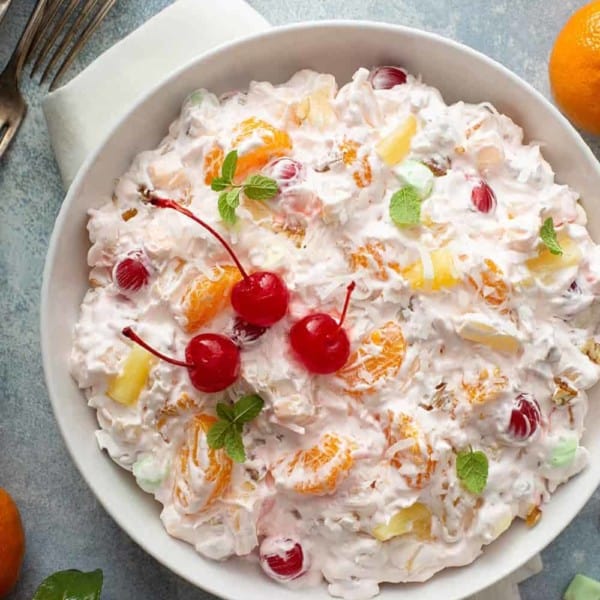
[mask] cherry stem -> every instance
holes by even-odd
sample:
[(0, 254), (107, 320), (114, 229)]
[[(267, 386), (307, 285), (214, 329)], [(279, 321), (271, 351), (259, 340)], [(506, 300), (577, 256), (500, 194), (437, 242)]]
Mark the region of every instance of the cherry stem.
[(131, 327), (127, 327), (122, 330), (122, 334), (149, 352), (161, 359), (169, 363), (179, 366), (189, 368), (194, 368), (195, 365), (166, 356), (149, 345), (134, 332)]
[(353, 280), (347, 287), (347, 291), (343, 308), (342, 313), (340, 319), (338, 323), (338, 328), (341, 328), (345, 319), (347, 312), (351, 295), (354, 290), (356, 286), (355, 282)]
[(150, 203), (154, 206), (164, 208), (170, 208), (175, 210), (186, 216), (194, 221), (211, 233), (223, 246), (229, 254), (245, 280), (249, 276), (230, 246), (220, 234), (216, 230), (193, 214), (193, 213), (173, 200), (152, 196), (149, 199)]

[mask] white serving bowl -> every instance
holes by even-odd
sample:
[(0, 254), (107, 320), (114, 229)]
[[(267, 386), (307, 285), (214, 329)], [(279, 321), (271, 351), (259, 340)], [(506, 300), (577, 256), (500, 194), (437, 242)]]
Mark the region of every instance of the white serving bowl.
[[(256, 566), (239, 560), (219, 563), (201, 558), (191, 546), (168, 536), (159, 518), (160, 505), (136, 486), (134, 479), (98, 449), (94, 433), (97, 428), (95, 412), (87, 407), (84, 396), (68, 373), (68, 362), (72, 331), (88, 284), (86, 210), (109, 201), (116, 178), (125, 173), (136, 153), (156, 146), (177, 114), (186, 95), (200, 86), (219, 92), (246, 87), (250, 79), (283, 82), (298, 69), (307, 68), (334, 74), (342, 85), (360, 65), (400, 64), (441, 90), (447, 102), (462, 100), (471, 102), (490, 101), (524, 128), (528, 139), (543, 142), (545, 156), (557, 172), (557, 178), (580, 192), (590, 220), (591, 235), (600, 240), (600, 205), (594, 201), (600, 186), (600, 166), (577, 132), (544, 97), (501, 65), (467, 47), (435, 35), (408, 28), (367, 22), (316, 22), (278, 28), (218, 48), (178, 70), (133, 107), (86, 162), (69, 190), (55, 225), (46, 262), (41, 301), (41, 330), (43, 361), (50, 397), (64, 440), (81, 473), (108, 513), (138, 544), (167, 567), (194, 584), (228, 600), (263, 600), (270, 596), (283, 600), (325, 600), (328, 596), (325, 588), (294, 592), (267, 579)], [(481, 557), (469, 566), (444, 571), (425, 583), (382, 587), (381, 600), (402, 596), (403, 600), (459, 600), (505, 577), (550, 543), (575, 516), (600, 482), (600, 461), (592, 461), (585, 471), (555, 493), (539, 524), (529, 531), (520, 521), (486, 549)], [(584, 443), (593, 456), (600, 456), (600, 394), (597, 388), (590, 396), (590, 410)]]

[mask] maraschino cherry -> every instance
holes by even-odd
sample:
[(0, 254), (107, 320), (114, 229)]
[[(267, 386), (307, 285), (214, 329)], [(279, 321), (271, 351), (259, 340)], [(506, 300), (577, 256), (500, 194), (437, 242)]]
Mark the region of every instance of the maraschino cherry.
[(299, 361), (312, 373), (321, 374), (327, 374), (337, 372), (347, 362), (350, 352), (350, 344), (348, 336), (343, 326), (351, 294), (355, 288), (355, 282), (351, 282), (348, 286), (342, 314), (338, 323), (330, 315), (323, 313), (310, 314), (294, 324), (290, 331), (290, 344)]
[(173, 209), (190, 218), (210, 232), (225, 248), (244, 278), (232, 288), (231, 302), (234, 309), (239, 316), (250, 324), (262, 327), (269, 327), (283, 318), (287, 311), (289, 300), (289, 292), (282, 278), (274, 272), (262, 271), (248, 274), (231, 248), (221, 235), (209, 225), (200, 219), (190, 211), (173, 200), (151, 196), (149, 200), (154, 206)]
[(211, 333), (203, 333), (192, 338), (185, 349), (185, 361), (178, 360), (165, 355), (150, 346), (135, 333), (129, 326), (122, 330), (124, 336), (131, 340), (159, 358), (171, 364), (187, 368), (192, 385), (202, 392), (211, 393), (224, 390), (236, 381), (240, 372), (240, 350), (232, 340), (223, 335)]
[(115, 264), (113, 271), (113, 279), (120, 290), (124, 292), (134, 292), (138, 291), (147, 284), (150, 276), (148, 269), (144, 263), (142, 252), (138, 250), (130, 253)]

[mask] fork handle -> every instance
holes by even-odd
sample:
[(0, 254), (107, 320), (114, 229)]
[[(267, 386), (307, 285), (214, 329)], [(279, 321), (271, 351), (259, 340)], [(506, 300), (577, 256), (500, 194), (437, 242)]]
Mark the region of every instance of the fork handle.
[(39, 0), (31, 14), (25, 28), (13, 53), (6, 66), (5, 71), (12, 70), (17, 81), (19, 81), (22, 70), (33, 40), (43, 16), (46, 5), (48, 0)]

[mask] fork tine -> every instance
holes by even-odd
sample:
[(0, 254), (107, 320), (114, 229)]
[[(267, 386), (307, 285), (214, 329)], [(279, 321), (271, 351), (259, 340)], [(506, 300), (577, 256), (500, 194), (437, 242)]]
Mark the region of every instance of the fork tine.
[(77, 6), (79, 0), (70, 0), (70, 2), (63, 12), (58, 20), (54, 23), (54, 27), (48, 35), (31, 70), (31, 76), (33, 76), (43, 60), (47, 57), (48, 50), (52, 47), (62, 30), (65, 24)]
[(52, 22), (61, 5), (63, 0), (47, 0), (45, 8), (42, 17), (43, 22), (36, 31), (26, 56), (26, 60), (31, 56), (32, 56), (46, 33), (48, 24)]
[(50, 92), (54, 89), (56, 84), (65, 72), (70, 66), (78, 53), (103, 20), (117, 0), (105, 0), (105, 2), (96, 14), (83, 32), (80, 38), (78, 39), (70, 50), (53, 79), (50, 85)]
[[(23, 119), (25, 113), (21, 113), (23, 114), (18, 115), (17, 120), (8, 124), (8, 128), (4, 132), (2, 138), (0, 138), (0, 160), (9, 146), (13, 138), (18, 130)], [(3, 130), (0, 128), (0, 132)]]
[(62, 54), (72, 41), (74, 36), (79, 30), (83, 22), (87, 17), (91, 11), (100, 0), (85, 0), (86, 2), (77, 18), (71, 25), (58, 46), (55, 50), (42, 75), (40, 83), (44, 82), (52, 69)]

